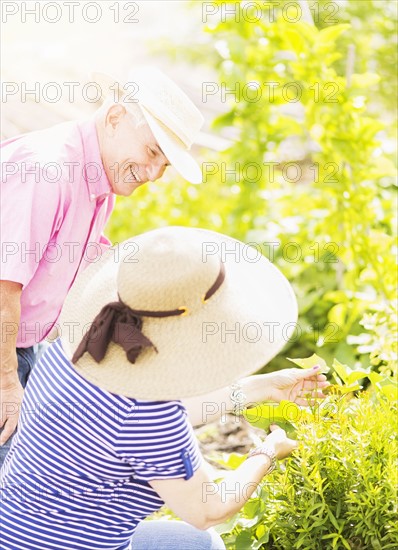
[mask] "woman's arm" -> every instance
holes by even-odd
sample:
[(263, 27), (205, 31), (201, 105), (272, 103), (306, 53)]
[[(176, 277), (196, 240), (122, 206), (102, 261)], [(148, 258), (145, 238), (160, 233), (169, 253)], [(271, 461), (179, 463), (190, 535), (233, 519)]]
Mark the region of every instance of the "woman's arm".
[[(315, 368), (306, 370), (293, 368), (265, 374), (246, 377), (239, 381), (242, 391), (245, 396), (244, 406), (257, 404), (266, 401), (279, 401), (283, 399), (293, 401), (300, 405), (308, 405), (310, 400), (312, 406), (315, 399), (325, 397), (321, 390), (329, 385), (324, 374), (318, 374), (319, 369)], [(233, 403), (230, 396), (232, 391), (231, 387), (226, 387), (209, 394), (187, 398), (182, 401), (187, 410), (191, 423), (195, 426), (214, 421), (233, 410)]]
[[(230, 398), (232, 390), (230, 386), (228, 386), (205, 395), (196, 396), (182, 399), (182, 402), (186, 409), (192, 426), (199, 426), (203, 424), (209, 423), (217, 420), (225, 414), (233, 411), (233, 403)], [(246, 395), (245, 404), (251, 401), (252, 387), (255, 384), (251, 384), (249, 378), (240, 381), (239, 384), (242, 388), (242, 392)]]
[[(233, 472), (229, 472), (228, 479), (217, 484), (210, 479), (208, 473), (204, 467), (199, 468), (191, 479), (150, 480), (150, 484), (173, 512), (183, 520), (200, 529), (205, 529), (223, 522), (239, 511), (250, 497), (271, 466), (271, 458), (265, 454), (258, 454), (248, 458)], [(275, 453), (277, 459), (286, 458), (297, 446), (296, 442), (287, 438), (286, 433), (281, 429), (274, 426), (272, 432), (265, 440), (266, 447)]]

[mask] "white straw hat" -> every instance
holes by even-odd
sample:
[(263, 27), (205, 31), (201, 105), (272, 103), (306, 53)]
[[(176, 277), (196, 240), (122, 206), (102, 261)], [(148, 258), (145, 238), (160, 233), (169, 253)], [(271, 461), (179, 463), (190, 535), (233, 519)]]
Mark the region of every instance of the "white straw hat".
[(186, 94), (167, 76), (156, 67), (146, 66), (144, 67), (136, 67), (129, 75), (129, 80), (124, 85), (118, 84), (117, 80), (111, 76), (100, 72), (91, 73), (91, 77), (100, 87), (103, 99), (112, 95), (128, 109), (131, 105), (138, 103), (148, 124), (161, 148), (171, 164), (184, 178), (193, 183), (202, 183), (202, 173), (200, 167), (193, 157), (188, 152), (198, 136), (204, 121), (203, 116)]
[[(256, 249), (222, 234), (202, 229), (179, 227), (167, 227), (145, 233), (111, 248), (96, 262), (87, 267), (78, 277), (67, 297), (58, 324), (65, 353), (80, 374), (89, 381), (113, 393), (142, 399), (171, 400), (206, 393), (226, 385), (260, 369), (282, 349), (293, 332), (297, 318), (297, 304), (292, 288), (281, 272)], [(106, 342), (106, 333), (110, 326), (115, 341)], [(102, 348), (100, 358), (94, 359), (98, 350), (92, 351), (95, 346)], [(162, 317), (149, 316), (154, 312), (166, 312)], [(142, 348), (136, 344), (143, 340), (147, 341)]]

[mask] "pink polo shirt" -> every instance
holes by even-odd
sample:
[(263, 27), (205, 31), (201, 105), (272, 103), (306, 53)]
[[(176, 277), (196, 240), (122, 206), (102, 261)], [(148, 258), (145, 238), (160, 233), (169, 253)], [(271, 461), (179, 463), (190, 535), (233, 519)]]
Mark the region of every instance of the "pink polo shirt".
[[(78, 272), (89, 262), (98, 261), (103, 251), (111, 243), (101, 234), (113, 208), (115, 198), (102, 165), (94, 119), (89, 120), (64, 123), (47, 129), (26, 134), (7, 140), (1, 144), (2, 175), (1, 190), (1, 239), (0, 278), (23, 284), (21, 300), (21, 320), (18, 333), (17, 347), (27, 347), (44, 339), (57, 320), (65, 298)], [(3, 328), (3, 340), (18, 328), (11, 325)]]

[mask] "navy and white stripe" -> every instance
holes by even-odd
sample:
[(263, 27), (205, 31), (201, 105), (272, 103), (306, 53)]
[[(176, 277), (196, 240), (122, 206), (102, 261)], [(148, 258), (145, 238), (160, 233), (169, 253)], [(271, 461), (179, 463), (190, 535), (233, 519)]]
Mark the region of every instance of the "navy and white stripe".
[(128, 547), (131, 536), (140, 520), (161, 507), (163, 502), (147, 482), (153, 479), (186, 477), (186, 469), (182, 455), (188, 453), (194, 472), (200, 465), (201, 457), (194, 434), (183, 406), (179, 401), (157, 402), (141, 401), (112, 394), (95, 386), (81, 377), (63, 353), (61, 341), (51, 345), (35, 367), (25, 391), (18, 432), (2, 469), (1, 490), (2, 521), (1, 550), (47, 550), (120, 549)]

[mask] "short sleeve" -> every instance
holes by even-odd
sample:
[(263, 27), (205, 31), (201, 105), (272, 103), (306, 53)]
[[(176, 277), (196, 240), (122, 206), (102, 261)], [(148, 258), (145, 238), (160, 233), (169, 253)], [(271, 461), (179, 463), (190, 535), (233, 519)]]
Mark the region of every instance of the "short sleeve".
[(21, 283), (24, 287), (31, 280), (35, 272), (55, 230), (60, 222), (60, 212), (61, 194), (58, 182), (52, 182), (42, 179), (38, 166), (22, 164), (24, 171), (19, 170), (14, 174), (2, 179), (1, 186), (1, 223), (0, 227), (1, 241), (1, 261), (0, 268), (2, 280), (9, 280)]
[(202, 463), (202, 457), (191, 425), (188, 420), (186, 411), (183, 405), (178, 401), (160, 402), (149, 402), (137, 401), (124, 422), (118, 437), (116, 450), (122, 460), (128, 463), (133, 469), (135, 479), (149, 481), (154, 479), (181, 478), (189, 479)]

